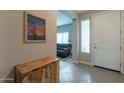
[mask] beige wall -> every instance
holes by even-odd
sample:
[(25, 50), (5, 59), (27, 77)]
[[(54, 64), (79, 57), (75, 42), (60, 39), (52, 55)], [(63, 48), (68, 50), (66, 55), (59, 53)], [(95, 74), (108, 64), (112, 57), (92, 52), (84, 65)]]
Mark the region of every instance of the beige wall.
[[(27, 12), (34, 15), (38, 17), (44, 18), (46, 21), (46, 43), (38, 43), (24, 44), (23, 39), (23, 13), (24, 11), (0, 11), (0, 79), (1, 79), (8, 77), (14, 77), (13, 71), (13, 67), (18, 64), (21, 63), (32, 60), (39, 58), (41, 58), (45, 56), (56, 56), (56, 11), (26, 11)], [(0, 80), (1, 81), (3, 80)]]
[[(80, 28), (79, 32), (80, 31), (80, 36), (79, 37), (80, 39), (79, 39), (80, 41), (79, 41), (80, 43), (79, 43), (80, 45), (79, 45), (80, 47), (79, 47), (79, 59), (80, 61), (85, 61), (85, 62), (88, 62), (91, 63), (91, 51), (90, 51), (90, 53), (88, 54), (88, 53), (81, 53), (80, 51), (81, 51), (81, 25), (79, 25), (80, 27), (79, 28)], [(92, 31), (92, 24), (91, 23), (92, 23), (92, 21), (91, 18), (93, 14), (95, 14), (95, 13), (103, 12), (104, 10), (102, 11), (102, 10), (93, 10), (93, 11), (92, 10), (85, 13), (79, 15), (80, 24), (81, 24), (81, 22), (82, 20), (90, 19), (90, 26), (91, 26), (91, 31)], [(93, 33), (91, 32), (91, 33)], [(91, 46), (91, 45), (90, 45)], [(91, 49), (90, 50), (91, 50)]]
[(122, 26), (121, 24), (122, 33), (121, 37), (123, 37), (120, 39), (123, 39), (123, 40), (121, 40), (121, 45), (122, 47), (123, 52), (121, 52), (121, 73), (123, 73), (124, 74), (124, 12), (122, 9), (121, 11), (121, 18), (122, 20), (121, 22)]

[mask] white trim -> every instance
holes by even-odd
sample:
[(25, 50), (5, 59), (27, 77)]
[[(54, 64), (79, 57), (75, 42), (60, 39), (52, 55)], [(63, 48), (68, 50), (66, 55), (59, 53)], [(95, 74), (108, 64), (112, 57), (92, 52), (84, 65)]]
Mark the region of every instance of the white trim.
[(94, 57), (93, 50), (93, 40), (94, 42), (93, 38), (93, 34), (94, 28), (93, 29), (94, 25), (93, 22), (95, 14), (94, 13), (91, 17), (91, 30), (92, 28), (91, 35), (91, 44), (90, 42), (91, 46), (91, 62), (94, 66), (94, 58), (93, 55)]
[(73, 59), (73, 58), (69, 59), (74, 63), (78, 64), (80, 62), (78, 61)]
[(84, 61), (79, 61), (79, 63), (91, 66), (95, 66), (90, 62)]

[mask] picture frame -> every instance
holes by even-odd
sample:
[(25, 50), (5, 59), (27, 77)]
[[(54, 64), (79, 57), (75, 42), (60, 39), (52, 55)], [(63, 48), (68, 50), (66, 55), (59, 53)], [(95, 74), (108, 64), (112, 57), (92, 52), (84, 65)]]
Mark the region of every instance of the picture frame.
[(24, 42), (27, 43), (45, 43), (46, 41), (46, 31), (45, 26), (46, 28), (45, 19), (38, 17), (28, 13), (24, 12)]

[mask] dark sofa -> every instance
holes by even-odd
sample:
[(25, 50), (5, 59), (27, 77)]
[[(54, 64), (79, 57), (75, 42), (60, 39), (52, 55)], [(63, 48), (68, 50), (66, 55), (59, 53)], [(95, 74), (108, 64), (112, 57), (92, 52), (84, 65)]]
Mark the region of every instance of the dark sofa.
[(60, 57), (64, 58), (69, 56), (70, 54), (71, 56), (71, 52), (72, 44), (57, 44), (57, 56)]

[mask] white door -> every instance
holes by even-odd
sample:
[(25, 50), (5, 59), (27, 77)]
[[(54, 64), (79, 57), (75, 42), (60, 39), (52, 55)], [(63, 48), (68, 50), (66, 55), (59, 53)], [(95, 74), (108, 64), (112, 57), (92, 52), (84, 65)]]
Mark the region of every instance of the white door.
[(92, 36), (93, 34), (92, 38), (93, 40), (92, 47), (93, 61), (94, 65), (107, 68), (115, 70), (120, 71), (120, 11), (109, 11), (108, 13), (108, 11), (97, 15), (95, 15), (92, 17), (93, 25), (93, 31)]

